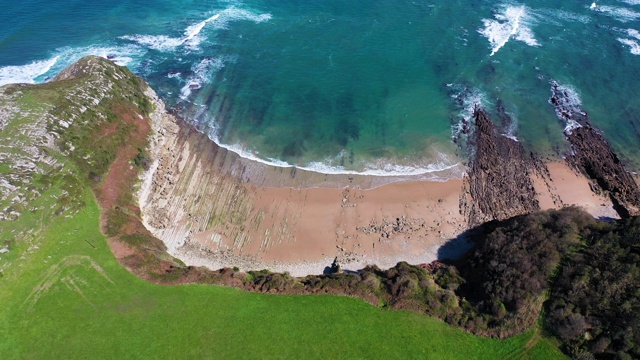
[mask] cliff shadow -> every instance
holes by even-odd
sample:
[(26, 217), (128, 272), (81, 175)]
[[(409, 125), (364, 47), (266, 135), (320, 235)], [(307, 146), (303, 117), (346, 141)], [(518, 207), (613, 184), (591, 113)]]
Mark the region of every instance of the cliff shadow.
[(449, 240), (438, 249), (437, 254), (437, 260), (440, 261), (453, 260), (457, 260), (461, 258), (468, 252), (476, 247), (476, 242), (472, 240), (473, 236), (472, 235), (473, 231), (466, 231), (456, 237)]

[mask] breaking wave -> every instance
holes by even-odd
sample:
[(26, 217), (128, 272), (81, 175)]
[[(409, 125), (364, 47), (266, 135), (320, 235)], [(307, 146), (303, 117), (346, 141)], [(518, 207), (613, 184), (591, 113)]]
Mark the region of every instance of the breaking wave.
[(640, 32), (634, 29), (628, 29), (624, 32), (633, 39), (627, 38), (617, 38), (618, 41), (623, 44), (629, 46), (631, 54), (636, 55), (640, 55), (640, 44), (637, 42), (640, 41)]
[(551, 81), (552, 89), (552, 98), (548, 101), (554, 108), (557, 117), (563, 122), (565, 127), (563, 131), (567, 134), (571, 134), (574, 129), (582, 127), (580, 123), (574, 119), (580, 116), (587, 116), (583, 109), (581, 99), (577, 91), (572, 86), (559, 84), (555, 81)]
[(529, 26), (531, 19), (526, 8), (523, 4), (522, 6), (505, 6), (502, 12), (494, 14), (494, 19), (483, 19), (484, 28), (477, 31), (489, 40), (491, 47), (491, 57), (495, 54), (508, 43), (511, 38), (525, 43), (531, 46), (540, 46), (533, 34)]
[(94, 46), (73, 48), (69, 47), (61, 48), (55, 51), (53, 56), (45, 60), (35, 61), (24, 65), (0, 67), (0, 86), (12, 83), (37, 83), (45, 81), (50, 77), (52, 77), (68, 66), (85, 56), (92, 55), (99, 56), (110, 60), (119, 65), (126, 66), (133, 66), (147, 51), (136, 46), (129, 45), (127, 46)]
[(266, 13), (262, 14), (256, 14), (248, 10), (238, 8), (232, 6), (217, 13), (202, 21), (192, 24), (185, 29), (181, 37), (173, 37), (165, 35), (127, 35), (119, 37), (125, 40), (132, 41), (147, 48), (163, 52), (168, 52), (173, 51), (179, 47), (184, 46), (192, 50), (196, 50), (203, 40), (200, 34), (207, 24), (212, 23), (214, 28), (219, 29), (226, 29), (229, 23), (233, 21), (246, 20), (252, 21), (256, 23), (260, 23), (271, 19), (271, 14)]
[(446, 84), (450, 89), (450, 95), (457, 113), (452, 119), (452, 130), (451, 137), (454, 142), (465, 141), (468, 135), (471, 131), (471, 125), (474, 113), (477, 108), (486, 108), (488, 104), (488, 100), (483, 92), (476, 88), (470, 88), (466, 86), (458, 84)]
[[(333, 175), (362, 175), (382, 177), (412, 177), (424, 175), (433, 175), (428, 178), (434, 181), (445, 181), (452, 177), (461, 177), (464, 170), (461, 163), (456, 159), (444, 153), (438, 153), (433, 161), (430, 160), (428, 164), (404, 164), (394, 163), (395, 160), (379, 159), (374, 162), (370, 162), (364, 165), (362, 170), (349, 170), (342, 166), (331, 165), (334, 159), (327, 159), (324, 162), (316, 161), (303, 165), (291, 164), (283, 160), (271, 158), (264, 158), (260, 157), (240, 144), (226, 144), (221, 142), (217, 136), (214, 127), (208, 131), (208, 137), (219, 146), (232, 152), (243, 158), (270, 166), (285, 168), (295, 168), (317, 173)], [(448, 175), (444, 177), (439, 177), (436, 173), (450, 170), (452, 175)], [(338, 154), (337, 159), (345, 154)]]
[(0, 68), (0, 86), (15, 83), (35, 83), (37, 78), (49, 72), (56, 63), (59, 57), (54, 57), (49, 60), (35, 61), (25, 65), (15, 66), (6, 66)]

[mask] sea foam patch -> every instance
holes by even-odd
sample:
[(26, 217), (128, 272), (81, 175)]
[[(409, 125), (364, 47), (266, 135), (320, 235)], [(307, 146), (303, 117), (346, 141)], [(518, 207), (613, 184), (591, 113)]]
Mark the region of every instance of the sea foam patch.
[(457, 115), (453, 118), (451, 138), (454, 142), (465, 141), (472, 129), (471, 125), (475, 111), (479, 108), (486, 108), (489, 104), (486, 95), (476, 88), (472, 88), (459, 84), (449, 84), (446, 86), (450, 87), (450, 96), (453, 101), (454, 105), (457, 110)]
[(632, 5), (640, 5), (640, 0), (618, 0), (620, 1), (627, 4)]
[(502, 10), (494, 15), (494, 19), (483, 19), (484, 28), (477, 31), (489, 40), (491, 47), (491, 57), (495, 54), (512, 39), (523, 42), (530, 46), (540, 46), (534, 36), (530, 26), (532, 19), (526, 6), (513, 6), (509, 5), (503, 7)]
[(549, 103), (553, 106), (557, 116), (564, 124), (564, 133), (571, 134), (573, 130), (574, 130), (583, 126), (575, 119), (585, 117), (587, 116), (582, 107), (582, 101), (577, 91), (570, 85), (564, 84), (560, 84), (552, 80), (551, 82), (552, 96), (549, 100)]
[(48, 76), (53, 76), (83, 57), (91, 55), (102, 57), (110, 60), (120, 66), (135, 67), (148, 51), (136, 45), (115, 46), (103, 45), (102, 46), (70, 47), (59, 48), (55, 52), (56, 63), (49, 70), (45, 75)]
[(218, 12), (206, 19), (188, 26), (183, 32), (182, 37), (175, 37), (164, 35), (126, 35), (119, 38), (134, 42), (151, 49), (164, 52), (169, 52), (183, 46), (196, 51), (203, 40), (201, 33), (207, 24), (211, 23), (215, 29), (226, 29), (231, 21), (247, 20), (259, 23), (267, 21), (271, 19), (271, 14), (268, 13), (258, 14), (245, 9), (241, 9), (231, 5), (230, 7)]
[(635, 40), (624, 38), (617, 38), (618, 41), (623, 44), (628, 46), (632, 55), (640, 55), (640, 44)]
[(612, 6), (606, 5), (598, 5), (592, 8), (592, 10), (604, 14), (617, 20), (623, 23), (640, 19), (640, 12), (635, 11), (631, 9), (623, 7)]
[(220, 16), (220, 14), (214, 14), (214, 15), (204, 20), (189, 26), (183, 31), (183, 36), (179, 38), (162, 35), (126, 35), (121, 37), (121, 39), (132, 41), (152, 49), (165, 52), (170, 51), (182, 45), (196, 49), (201, 42), (199, 37), (200, 33), (207, 23), (217, 20)]
[(45, 81), (47, 77), (52, 77), (84, 56), (94, 55), (106, 58), (121, 66), (133, 66), (147, 51), (136, 46), (128, 45), (126, 46), (100, 46), (78, 47), (77, 48), (67, 47), (57, 49), (52, 57), (46, 60), (34, 61), (25, 65), (0, 67), (0, 86), (12, 83), (36, 83)]
[(34, 61), (28, 64), (15, 66), (10, 66), (0, 67), (0, 86), (13, 83), (35, 83), (37, 78), (49, 72), (59, 59), (57, 56), (50, 59), (38, 61)]
[(225, 62), (223, 57), (216, 57), (214, 58), (207, 58), (202, 60), (193, 66), (192, 69), (193, 74), (188, 78), (185, 85), (181, 88), (180, 96), (183, 100), (187, 100), (193, 89), (198, 89), (208, 82), (212, 75), (224, 67)]
[(246, 21), (251, 21), (255, 23), (260, 23), (268, 21), (273, 17), (270, 13), (263, 13), (261, 14), (255, 13), (246, 9), (239, 8), (232, 6), (225, 9), (219, 13), (220, 17), (214, 24), (214, 27), (220, 29), (225, 29), (230, 22), (245, 20)]
[(628, 46), (631, 54), (636, 55), (640, 55), (640, 44), (637, 42), (640, 41), (640, 32), (634, 29), (627, 29), (625, 30), (615, 29), (620, 31), (626, 35), (631, 38), (627, 38), (621, 37), (616, 39), (623, 44)]
[(126, 35), (119, 38), (132, 41), (151, 49), (165, 52), (170, 51), (174, 49), (183, 44), (182, 38), (173, 38), (168, 36), (162, 35)]

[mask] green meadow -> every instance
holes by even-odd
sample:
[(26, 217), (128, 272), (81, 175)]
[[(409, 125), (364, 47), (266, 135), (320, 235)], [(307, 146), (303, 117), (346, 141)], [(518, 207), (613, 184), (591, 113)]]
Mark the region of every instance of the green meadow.
[[(378, 309), (358, 299), (330, 296), (289, 296), (256, 294), (225, 287), (198, 285), (160, 286), (138, 279), (117, 263), (98, 227), (99, 210), (89, 190), (84, 193), (85, 207), (71, 217), (60, 217), (43, 226), (29, 249), (13, 248), (22, 253), (0, 279), (0, 353), (3, 359), (24, 358), (258, 358), (429, 358), (436, 359), (559, 358), (563, 357), (550, 341), (540, 336), (537, 329), (504, 341), (476, 337), (426, 316), (409, 312)], [(8, 239), (7, 229), (3, 229), (2, 239)]]

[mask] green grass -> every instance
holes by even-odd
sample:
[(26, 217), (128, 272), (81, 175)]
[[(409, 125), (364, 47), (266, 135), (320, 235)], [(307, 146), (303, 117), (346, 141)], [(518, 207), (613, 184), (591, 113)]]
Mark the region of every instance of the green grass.
[[(0, 357), (4, 359), (19, 358), (213, 358), (311, 357), (316, 358), (430, 358), (436, 359), (557, 358), (563, 357), (552, 344), (532, 331), (504, 341), (475, 337), (426, 316), (412, 313), (381, 310), (356, 299), (328, 296), (287, 296), (254, 294), (228, 288), (202, 285), (162, 286), (147, 283), (133, 276), (119, 265), (111, 253), (104, 237), (98, 230), (99, 210), (90, 192), (86, 190), (83, 201), (88, 205), (72, 216), (55, 218), (38, 236), (39, 249), (29, 252), (25, 249), (23, 260), (17, 259), (0, 280)], [(533, 338), (538, 341), (529, 351), (525, 351), (527, 343)]]

